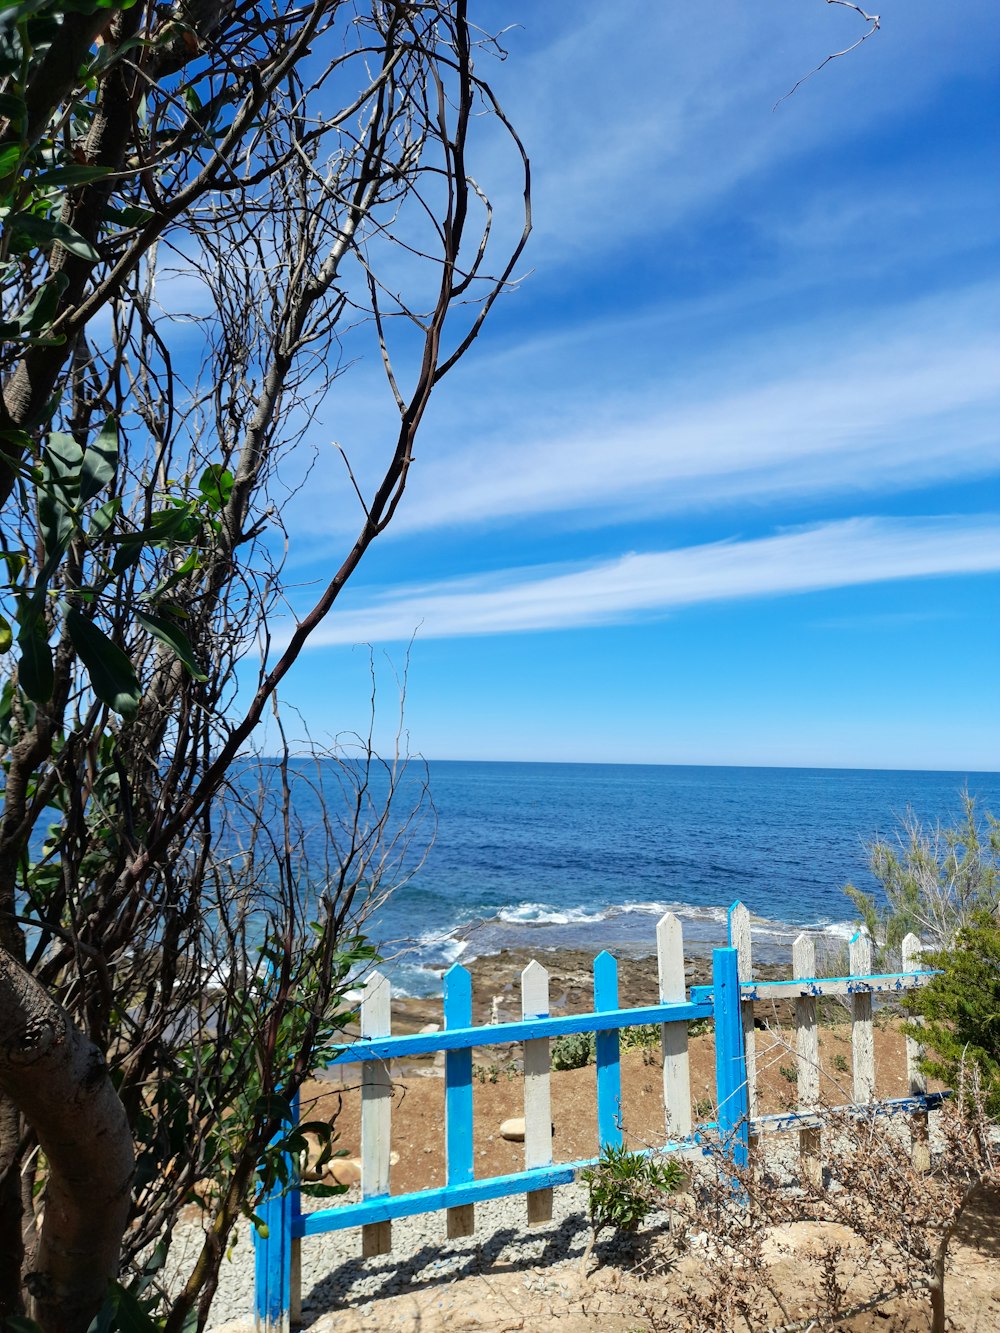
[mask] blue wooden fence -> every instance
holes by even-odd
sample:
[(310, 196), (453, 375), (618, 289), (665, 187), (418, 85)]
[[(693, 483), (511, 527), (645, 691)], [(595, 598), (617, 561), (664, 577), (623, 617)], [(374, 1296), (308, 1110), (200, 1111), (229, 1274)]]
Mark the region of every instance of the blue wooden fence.
[[(690, 1135), (667, 1139), (663, 1151), (721, 1146), (739, 1167), (747, 1164), (753, 1136), (765, 1130), (798, 1130), (807, 1135), (817, 1118), (810, 1106), (779, 1115), (755, 1115), (752, 1006), (755, 1001), (794, 998), (807, 1042), (799, 1047), (800, 1065), (809, 1060), (809, 1008), (820, 995), (840, 995), (861, 1006), (855, 1012), (855, 1090), (874, 1084), (865, 1067), (865, 1024), (873, 993), (900, 991), (921, 984), (929, 974), (917, 968), (905, 973), (874, 975), (863, 964), (857, 974), (835, 978), (800, 977), (788, 982), (754, 982), (749, 975), (749, 915), (738, 905), (743, 917), (730, 915), (730, 947), (714, 949), (711, 986), (692, 987), (688, 998), (636, 1008), (619, 1009), (617, 961), (602, 952), (594, 961), (594, 1012), (568, 1015), (527, 1014), (520, 1020), (473, 1027), (469, 971), (456, 965), (444, 975), (444, 1029), (405, 1036), (365, 1035), (345, 1048), (333, 1063), (363, 1065), (363, 1098), (371, 1093), (372, 1125), (388, 1127), (389, 1101), (379, 1108), (376, 1100), (387, 1091), (389, 1061), (444, 1052), (444, 1099), (447, 1166), (445, 1186), (392, 1196), (388, 1189), (388, 1142), (384, 1143), (375, 1191), (364, 1175), (378, 1145), (363, 1141), (362, 1200), (302, 1214), (297, 1187), (278, 1190), (256, 1209), (264, 1227), (255, 1233), (257, 1333), (285, 1333), (298, 1311), (298, 1247), (304, 1238), (335, 1230), (361, 1227), (369, 1240), (363, 1253), (379, 1253), (390, 1248), (388, 1224), (395, 1218), (447, 1209), (450, 1236), (472, 1232), (471, 1215), (455, 1212), (485, 1200), (522, 1193), (536, 1199), (539, 1192), (573, 1181), (579, 1171), (599, 1158), (562, 1163), (545, 1162), (511, 1174), (480, 1179), (474, 1177), (472, 1048), (539, 1041), (575, 1033), (596, 1033), (597, 1149), (622, 1143), (619, 1031), (644, 1024), (685, 1024), (702, 1018), (713, 1021), (715, 1040), (716, 1120), (694, 1126)], [(913, 1074), (910, 1097), (879, 1102), (874, 1109), (922, 1114), (940, 1098), (926, 1096)], [(681, 1056), (685, 1081), (687, 1077), (686, 1042)], [(665, 989), (661, 954), (661, 994), (674, 992)], [(666, 1064), (667, 1032), (678, 1030), (663, 1027)], [(866, 955), (852, 951), (852, 964)], [(748, 935), (739, 938), (741, 918)]]

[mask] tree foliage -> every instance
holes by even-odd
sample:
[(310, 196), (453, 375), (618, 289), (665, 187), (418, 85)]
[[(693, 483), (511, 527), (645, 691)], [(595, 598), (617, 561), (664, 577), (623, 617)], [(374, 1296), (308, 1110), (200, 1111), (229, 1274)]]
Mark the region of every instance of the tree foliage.
[(920, 1020), (909, 1029), (931, 1053), (923, 1060), (925, 1072), (953, 1086), (967, 1065), (976, 1069), (988, 1113), (1000, 1116), (1000, 821), (987, 811), (981, 820), (969, 792), (963, 792), (963, 820), (930, 833), (910, 814), (896, 845), (877, 840), (870, 849), (870, 866), (882, 890), (883, 902), (848, 885), (846, 889), (876, 945), (882, 970), (898, 966), (901, 943), (907, 934), (914, 932), (926, 945), (920, 964), (939, 973), (927, 985), (910, 993), (906, 1008)]
[[(404, 752), (379, 762), (369, 732), (334, 754), (286, 740), (277, 693), (304, 646), (401, 502), (429, 395), (472, 344), (519, 258), (530, 221), (500, 227), (470, 164), (474, 148), (508, 143), (527, 196), (527, 158), (477, 66), (499, 49), (468, 22), (465, 1), (257, 6), (229, 0), (29, 0), (0, 4), (1, 503), (0, 724), (5, 807), (0, 815), (0, 1318), (30, 1313), (48, 1333), (86, 1328), (115, 1276), (112, 1303), (157, 1308), (170, 1330), (205, 1322), (231, 1230), (279, 1166), (287, 1099), (352, 1017), (348, 982), (371, 955), (358, 930), (365, 911), (414, 864), (412, 819), (425, 809), (424, 782), (407, 775)], [(311, 605), (288, 608), (284, 506), (309, 469), (298, 456), (329, 412), (342, 376), (359, 358), (382, 368), (393, 423), (344, 460), (353, 506), (337, 517), (344, 535)], [(163, 1297), (156, 1277), (181, 1207), (194, 1199), (204, 1208), (204, 1244), (182, 1290)], [(253, 736), (268, 716), (273, 762), (255, 754)]]
[(960, 928), (950, 948), (933, 952), (923, 958), (924, 965), (939, 970), (928, 984), (913, 994), (911, 1008), (922, 1020), (909, 1029), (930, 1052), (923, 1062), (926, 1072), (954, 1088), (964, 1067), (974, 1066), (978, 1072), (988, 1113), (1000, 1120), (1000, 920), (995, 913), (981, 908)]
[(844, 888), (859, 913), (860, 921), (874, 941), (880, 965), (897, 964), (902, 940), (912, 931), (929, 947), (947, 948), (980, 910), (995, 911), (1000, 904), (1000, 821), (987, 811), (982, 818), (977, 814), (975, 799), (964, 791), (962, 819), (952, 825), (928, 830), (910, 811), (895, 841), (876, 839), (869, 846), (869, 867), (880, 888), (877, 896), (849, 884)]

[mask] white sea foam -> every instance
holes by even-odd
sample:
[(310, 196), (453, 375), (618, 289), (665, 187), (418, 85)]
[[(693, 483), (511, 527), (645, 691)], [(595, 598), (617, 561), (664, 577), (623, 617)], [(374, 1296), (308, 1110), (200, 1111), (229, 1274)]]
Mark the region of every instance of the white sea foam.
[(603, 921), (609, 913), (600, 911), (595, 913), (581, 908), (555, 909), (543, 903), (526, 902), (521, 904), (505, 906), (498, 911), (497, 918), (507, 923), (520, 924), (546, 924), (561, 925)]
[(455, 961), (464, 953), (468, 946), (468, 940), (457, 936), (451, 932), (442, 933), (434, 932), (427, 932), (416, 939), (416, 951), (434, 951), (438, 956), (436, 961), (449, 965)]

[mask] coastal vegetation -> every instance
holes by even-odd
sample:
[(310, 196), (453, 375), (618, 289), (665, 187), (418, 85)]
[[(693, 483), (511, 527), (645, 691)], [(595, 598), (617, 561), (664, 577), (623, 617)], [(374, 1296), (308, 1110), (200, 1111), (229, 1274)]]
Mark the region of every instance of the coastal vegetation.
[(906, 1011), (914, 1018), (908, 1030), (929, 1049), (923, 1061), (925, 1072), (955, 1087), (965, 1067), (974, 1067), (980, 1080), (985, 1107), (992, 1116), (1000, 1116), (1000, 822), (988, 811), (979, 816), (974, 798), (965, 791), (961, 820), (930, 831), (909, 813), (894, 843), (877, 838), (869, 849), (869, 866), (879, 886), (881, 901), (849, 884), (845, 890), (859, 910), (861, 925), (875, 941), (879, 971), (900, 967), (902, 939), (913, 931), (927, 944), (920, 963), (938, 972), (929, 984), (909, 994)]
[[(4, 801), (0, 822), (0, 1324), (63, 1333), (108, 1326), (203, 1328), (233, 1231), (309, 1128), (290, 1123), (293, 1093), (352, 1017), (351, 981), (373, 954), (359, 931), (366, 911), (414, 862), (407, 845), (426, 806), (422, 782), (396, 810), (406, 747), (381, 763), (369, 732), (332, 749), (293, 740), (281, 715), (281, 684), (401, 502), (430, 395), (468, 350), (510, 279), (528, 231), (526, 157), (480, 70), (497, 48), (467, 21), (465, 3), (260, 5), (194, 0), (164, 6), (126, 0), (31, 0), (0, 11), (0, 190), (3, 208), (0, 499), (3, 503), (0, 716)], [(323, 584), (308, 595), (291, 587), (284, 511), (310, 474), (303, 444), (356, 360), (364, 356), (384, 373), (385, 404), (362, 452), (342, 451), (351, 491)], [(493, 210), (471, 163), (482, 144), (507, 149), (525, 192), (498, 248)], [(203, 1242), (178, 1290), (158, 1285), (182, 1208), (203, 1210)], [(324, 828), (321, 854), (310, 862), (294, 793), (309, 786)]]

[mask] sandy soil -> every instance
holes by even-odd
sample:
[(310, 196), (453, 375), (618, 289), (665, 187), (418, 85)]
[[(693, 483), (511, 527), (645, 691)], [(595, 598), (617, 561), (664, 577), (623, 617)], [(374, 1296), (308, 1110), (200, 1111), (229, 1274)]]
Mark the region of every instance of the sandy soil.
[[(575, 1262), (535, 1267), (529, 1264), (483, 1265), (472, 1275), (419, 1285), (351, 1309), (333, 1310), (310, 1320), (310, 1333), (359, 1333), (380, 1330), (437, 1333), (452, 1329), (606, 1331), (668, 1330), (671, 1275), (645, 1276), (632, 1257), (599, 1246), (595, 1255), (605, 1260), (584, 1284)], [(393, 1194), (445, 1183), (441, 1065), (429, 1060), (394, 1069), (393, 1149), (399, 1156), (390, 1176)], [(951, 1326), (959, 1333), (1000, 1333), (1000, 1200), (991, 1195), (970, 1211), (953, 1245), (948, 1291)], [(484, 1048), (474, 1053), (476, 1176), (504, 1174), (524, 1167), (523, 1145), (500, 1137), (500, 1122), (524, 1113), (519, 1048)], [(552, 1074), (555, 1161), (573, 1161), (596, 1154), (595, 1069), (591, 1067)], [(653, 1145), (663, 1140), (662, 1071), (657, 1047), (626, 1049), (622, 1055), (623, 1123), (628, 1144)], [(788, 1006), (765, 1017), (766, 1029), (757, 1031), (760, 1109), (775, 1111), (795, 1105), (793, 1034)], [(303, 1090), (303, 1118), (335, 1119), (340, 1149), (353, 1158), (360, 1152), (360, 1102), (357, 1066), (340, 1071), (337, 1082), (317, 1079)], [(830, 1004), (820, 1033), (824, 1099), (834, 1104), (850, 1100), (850, 1026), (845, 1012)], [(517, 1017), (515, 991), (502, 986), (529, 960), (511, 954), (475, 963), (475, 1021), (486, 1021), (493, 997), (501, 995), (502, 1018)], [(851, 1333), (916, 1333), (930, 1328), (926, 1305), (921, 1301), (897, 1301), (842, 1325)], [(905, 1095), (903, 1037), (888, 1018), (876, 1022), (877, 1093), (881, 1096)], [(562, 956), (553, 972), (553, 1012), (590, 1009), (590, 958)], [(693, 1098), (698, 1116), (711, 1119), (715, 1050), (710, 1032), (693, 1036), (690, 1046)], [(621, 1003), (636, 1005), (655, 1001), (656, 979), (649, 960), (624, 960), (621, 975)], [(786, 1249), (777, 1260), (784, 1286), (793, 1304), (808, 1268), (797, 1249), (811, 1241), (807, 1232), (782, 1236)], [(441, 1019), (440, 1001), (394, 1003), (394, 1031), (412, 1031)], [(708, 960), (689, 961), (689, 985), (707, 980)], [(639, 1256), (657, 1243), (655, 1235), (639, 1240)], [(693, 1255), (682, 1261), (696, 1275), (699, 1263)]]
[[(445, 1184), (443, 1085), (439, 1069), (429, 1062), (395, 1070), (391, 1148), (400, 1155), (391, 1173), (391, 1193), (401, 1193)], [(474, 1052), (475, 1165), (477, 1177), (503, 1174), (524, 1169), (523, 1145), (502, 1139), (498, 1128), (504, 1120), (523, 1115), (523, 1083), (520, 1075), (519, 1048), (483, 1048)], [(576, 1161), (597, 1154), (595, 1067), (554, 1072), (551, 1078), (555, 1161)], [(625, 1050), (622, 1054), (622, 1103), (624, 1135), (629, 1146), (654, 1146), (665, 1137), (661, 1061), (657, 1048)], [(303, 1089), (303, 1118), (336, 1120), (339, 1148), (352, 1158), (360, 1153), (360, 1101), (357, 1066), (347, 1066), (336, 1092), (328, 1081), (313, 1081)], [(793, 1032), (778, 1028), (757, 1032), (759, 1092), (763, 1112), (784, 1110), (795, 1105)], [(850, 1026), (846, 1020), (823, 1028), (820, 1049), (824, 1098), (836, 1105), (850, 1100)], [(906, 1095), (903, 1038), (895, 1028), (887, 1025), (876, 1032), (877, 1090), (880, 1096)], [(714, 1041), (710, 1032), (693, 1037), (689, 1045), (693, 1102), (698, 1118), (711, 1119), (714, 1088)]]
[[(448, 1333), (452, 1330), (489, 1330), (498, 1333), (555, 1329), (562, 1333), (639, 1333), (640, 1329), (663, 1333), (670, 1329), (671, 1290), (680, 1277), (697, 1277), (699, 1259), (692, 1255), (673, 1273), (644, 1277), (642, 1264), (626, 1260), (608, 1261), (583, 1283), (575, 1265), (555, 1268), (503, 1269), (381, 1299), (355, 1309), (331, 1312), (310, 1324), (310, 1333)], [(968, 1214), (952, 1246), (947, 1292), (949, 1327), (956, 1333), (996, 1333), (1000, 1326), (1000, 1243), (997, 1221), (1000, 1199), (995, 1195), (982, 1199)], [(928, 1306), (924, 1299), (896, 1300), (841, 1324), (846, 1333), (928, 1333), (931, 1327)], [(784, 1257), (773, 1267), (790, 1309), (807, 1294), (809, 1266), (802, 1259), (815, 1239), (815, 1228), (800, 1224), (786, 1229), (781, 1239)], [(707, 1325), (703, 1333), (730, 1333)], [(638, 1258), (649, 1257), (640, 1247)]]

